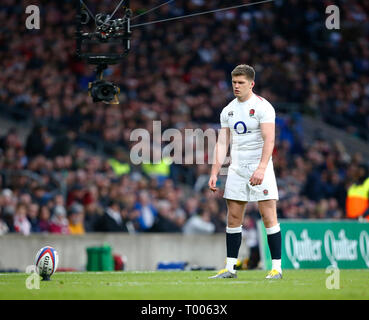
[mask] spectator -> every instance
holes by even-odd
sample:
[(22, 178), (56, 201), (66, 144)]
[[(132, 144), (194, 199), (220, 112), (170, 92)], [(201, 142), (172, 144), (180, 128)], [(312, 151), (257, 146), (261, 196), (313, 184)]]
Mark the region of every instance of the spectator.
[(330, 198), (328, 201), (328, 208), (326, 212), (325, 217), (329, 219), (334, 219), (339, 220), (344, 218), (344, 216), (343, 211), (339, 209), (337, 200), (334, 198)]
[(185, 203), (185, 210), (188, 217), (190, 217), (196, 214), (199, 206), (199, 202), (197, 197), (193, 196), (189, 198), (188, 198)]
[(111, 200), (108, 206), (103, 215), (98, 222), (96, 226), (96, 231), (105, 232), (129, 232), (126, 224), (126, 213), (127, 213), (126, 209), (122, 206), (120, 202), (113, 200)]
[(96, 227), (98, 222), (100, 218), (103, 214), (103, 211), (101, 207), (99, 207), (96, 201), (92, 201), (94, 202), (87, 203), (85, 206), (85, 211), (84, 228), (86, 232), (91, 232), (95, 231), (97, 227)]
[(24, 235), (29, 235), (31, 232), (31, 224), (27, 218), (27, 208), (25, 204), (18, 204), (15, 211), (14, 220), (14, 226), (15, 232), (20, 233)]
[(6, 208), (9, 208), (9, 205), (12, 201), (12, 190), (6, 191), (8, 189), (5, 189), (1, 192), (0, 197), (0, 235), (2, 235), (10, 231), (8, 225), (5, 220), (6, 212)]
[(33, 128), (27, 139), (25, 148), (27, 156), (31, 158), (41, 154), (44, 154), (47, 149), (46, 134), (47, 127), (46, 129), (46, 127), (38, 123), (36, 123)]
[(67, 213), (64, 207), (59, 205), (57, 205), (54, 209), (54, 211), (50, 221), (50, 225), (49, 230), (52, 233), (65, 234), (69, 234), (70, 232), (69, 227), (69, 223), (67, 217), (66, 218)]
[(28, 206), (27, 216), (29, 221), (31, 225), (31, 230), (29, 230), (33, 233), (37, 233), (41, 231), (39, 223), (39, 205), (35, 203), (30, 203)]
[(150, 230), (152, 232), (181, 232), (181, 228), (177, 223), (177, 217), (170, 204), (169, 201), (163, 200), (158, 203), (158, 213), (156, 217), (155, 216), (155, 221), (153, 225)]
[(3, 151), (8, 149), (9, 148), (17, 148), (15, 149), (21, 148), (22, 144), (19, 138), (18, 133), (16, 128), (13, 127), (9, 129), (6, 135), (0, 138), (0, 149), (3, 150)]
[(347, 218), (354, 218), (365, 217), (369, 220), (369, 178), (368, 169), (366, 165), (360, 165), (355, 167), (353, 173), (352, 182), (348, 189), (347, 193), (346, 204), (346, 214)]
[(48, 153), (51, 158), (54, 158), (58, 156), (65, 156), (69, 155), (72, 149), (73, 143), (76, 137), (76, 135), (74, 131), (70, 130), (68, 132), (64, 132), (64, 133), (57, 137), (55, 141), (51, 147), (49, 153)]
[(183, 228), (183, 232), (186, 234), (210, 234), (214, 233), (215, 229), (215, 228), (214, 224), (210, 221), (211, 216), (209, 211), (200, 209), (198, 214), (191, 217), (186, 223)]
[(85, 194), (84, 188), (82, 184), (78, 183), (76, 184), (74, 184), (70, 190), (67, 197), (67, 206), (69, 206), (75, 202), (83, 203), (84, 198)]
[(0, 236), (6, 234), (9, 230), (8, 226), (7, 225), (2, 219), (0, 216)]
[(8, 189), (9, 188), (2, 190), (0, 198), (0, 202), (3, 216), (4, 220), (6, 218), (8, 218), (14, 214), (16, 202), (16, 198), (13, 195), (13, 194), (12, 190)]
[(74, 203), (71, 207), (70, 209), (68, 218), (69, 222), (69, 228), (70, 234), (79, 235), (85, 234), (84, 223), (84, 209), (82, 205), (78, 203)]
[(138, 211), (139, 215), (137, 219), (138, 225), (140, 231), (147, 231), (153, 226), (155, 221), (155, 217), (159, 214), (157, 210), (154, 206), (150, 199), (149, 193), (146, 191), (140, 191), (138, 196), (138, 200), (135, 205), (134, 209)]
[(7, 226), (9, 232), (16, 232), (14, 223), (15, 209), (14, 207), (10, 206), (3, 208), (3, 212), (2, 217), (3, 215), (3, 220)]
[(50, 232), (50, 211), (48, 207), (49, 206), (44, 205), (40, 207), (39, 220), (40, 233), (41, 232)]
[(214, 224), (215, 228), (215, 232), (224, 232), (226, 227), (226, 220), (227, 222), (226, 215), (226, 210), (223, 210), (216, 199), (212, 199), (208, 201), (207, 201), (205, 206), (209, 211), (211, 214), (211, 222)]

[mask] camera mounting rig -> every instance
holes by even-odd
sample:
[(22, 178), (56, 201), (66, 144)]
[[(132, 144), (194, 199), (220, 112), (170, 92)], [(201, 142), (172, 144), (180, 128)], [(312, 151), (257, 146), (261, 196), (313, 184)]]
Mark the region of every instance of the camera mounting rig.
[[(132, 33), (130, 21), (133, 13), (129, 7), (131, 0), (121, 0), (112, 15), (99, 13), (95, 17), (83, 1), (84, 0), (77, 0), (77, 11), (76, 22), (77, 26), (76, 37), (77, 41), (76, 46), (76, 53), (78, 57), (84, 60), (91, 65), (96, 65), (96, 71), (98, 80), (89, 83), (89, 94), (93, 99), (94, 102), (102, 102), (110, 104), (119, 104), (118, 97), (120, 89), (114, 84), (103, 79), (103, 72), (110, 65), (119, 63), (128, 53), (130, 49), (130, 42)], [(122, 50), (118, 53), (101, 53), (83, 52), (82, 47), (85, 45), (99, 45), (101, 44), (108, 44), (115, 45)], [(83, 32), (82, 28), (89, 23), (90, 18), (94, 19), (96, 27), (94, 32)], [(121, 6), (124, 10), (124, 14), (123, 18), (112, 19), (115, 13)]]

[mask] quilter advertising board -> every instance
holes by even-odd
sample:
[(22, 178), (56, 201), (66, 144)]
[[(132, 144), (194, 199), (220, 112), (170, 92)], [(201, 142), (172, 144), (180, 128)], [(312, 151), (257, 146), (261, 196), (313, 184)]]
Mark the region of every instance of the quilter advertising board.
[[(279, 220), (280, 224), (282, 237), (282, 269), (300, 269), (323, 268), (330, 266), (345, 269), (362, 269), (369, 268), (369, 223), (356, 221), (346, 220), (335, 221), (329, 220)], [(265, 269), (271, 269), (271, 258), (268, 246), (265, 228), (261, 219), (258, 223), (260, 254)]]

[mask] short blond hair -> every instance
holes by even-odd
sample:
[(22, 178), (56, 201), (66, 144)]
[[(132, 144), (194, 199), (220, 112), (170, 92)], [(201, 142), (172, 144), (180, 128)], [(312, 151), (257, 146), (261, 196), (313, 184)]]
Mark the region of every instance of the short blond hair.
[(254, 81), (255, 79), (255, 71), (253, 67), (249, 65), (243, 64), (236, 66), (236, 68), (231, 72), (232, 77), (237, 76), (244, 76), (249, 80)]

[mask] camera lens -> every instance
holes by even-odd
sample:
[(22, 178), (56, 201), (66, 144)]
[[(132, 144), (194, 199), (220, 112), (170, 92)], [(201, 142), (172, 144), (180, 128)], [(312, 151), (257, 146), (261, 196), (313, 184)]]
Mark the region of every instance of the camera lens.
[(107, 95), (108, 97), (111, 92), (111, 90), (110, 86), (104, 86), (103, 88), (102, 86), (101, 93), (102, 95), (106, 97)]
[(118, 89), (113, 83), (102, 80), (99, 80), (92, 83), (90, 90), (93, 101), (96, 102), (102, 101), (107, 102), (114, 100), (115, 97), (118, 93)]
[(104, 100), (108, 99), (109, 100), (114, 98), (115, 91), (115, 87), (111, 84), (109, 83), (105, 83), (107, 84), (102, 84), (99, 86), (97, 95), (99, 99)]

